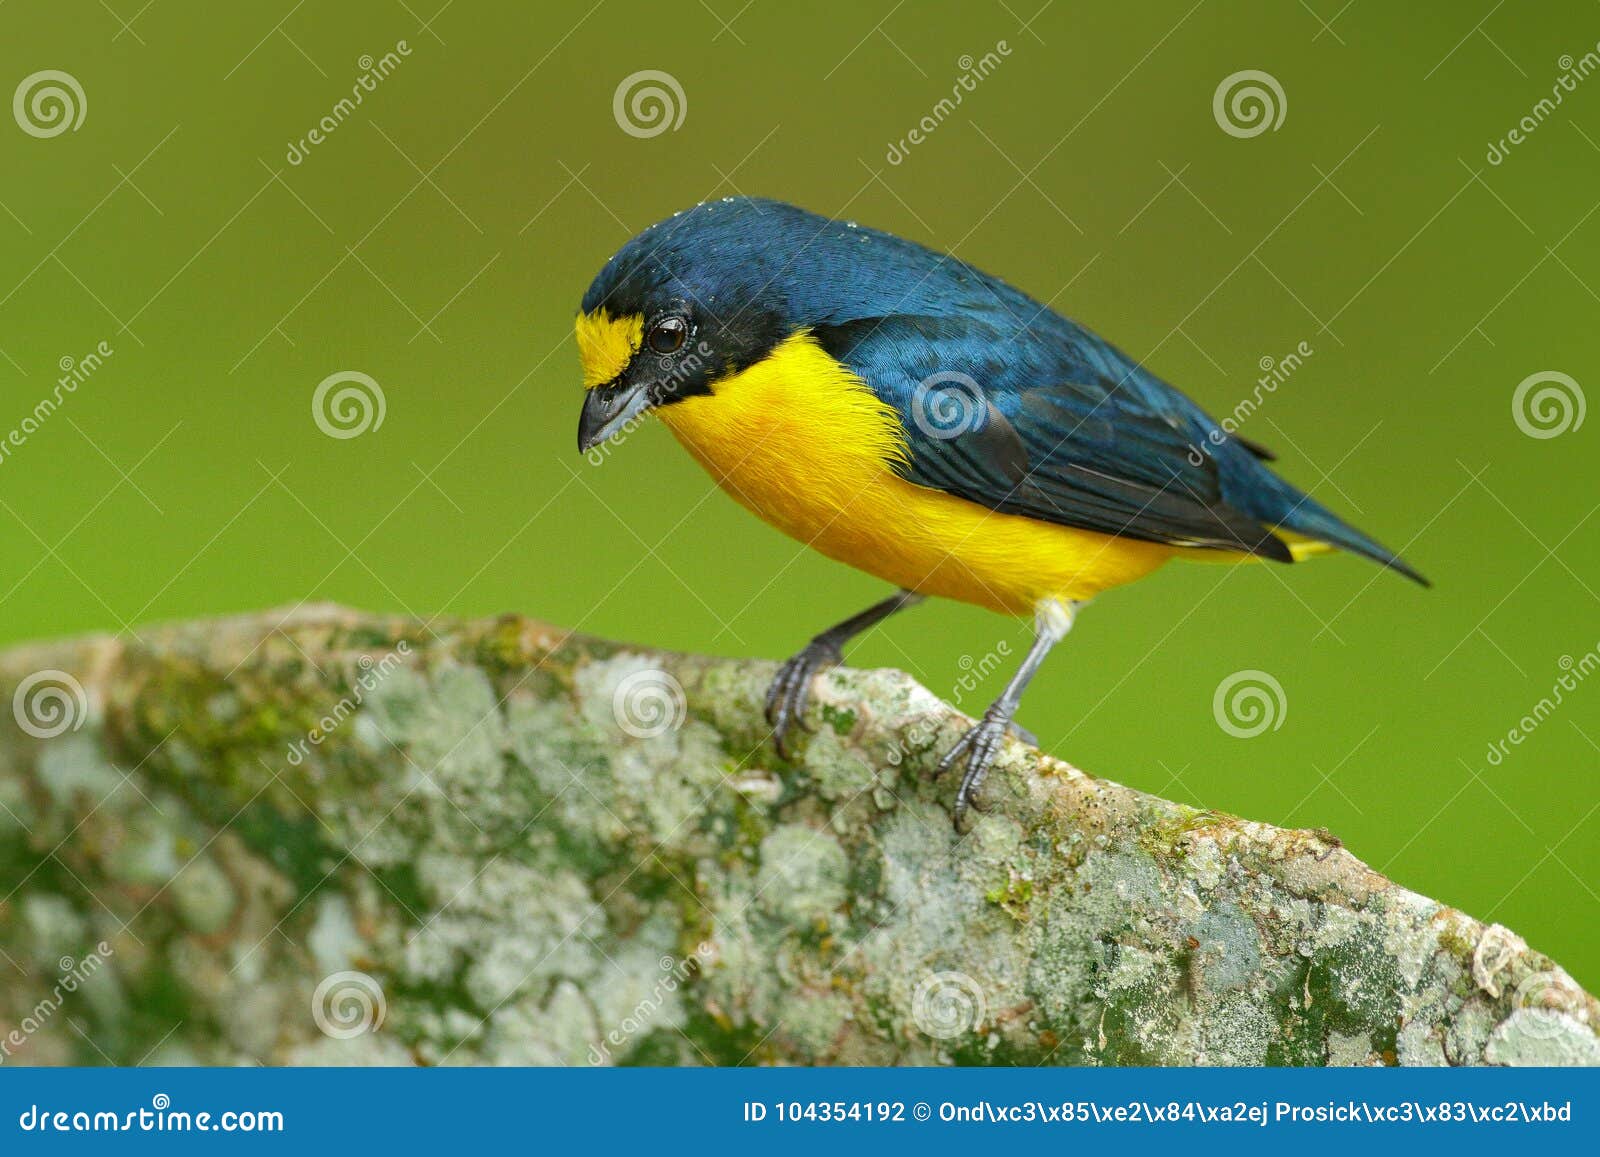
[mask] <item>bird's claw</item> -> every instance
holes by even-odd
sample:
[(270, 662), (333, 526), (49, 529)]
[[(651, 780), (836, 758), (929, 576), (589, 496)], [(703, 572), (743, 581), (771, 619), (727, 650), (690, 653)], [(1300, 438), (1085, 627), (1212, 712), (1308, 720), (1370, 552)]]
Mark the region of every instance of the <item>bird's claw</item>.
[(958, 831), (963, 830), (968, 809), (984, 810), (976, 798), (1005, 736), (1012, 725), (1005, 717), (991, 710), (969, 729), (945, 755), (931, 773), (933, 778), (939, 778), (965, 756), (966, 767), (954, 801), (954, 820)]
[(787, 742), (791, 727), (796, 724), (806, 731), (814, 729), (803, 718), (809, 700), (812, 679), (819, 671), (842, 663), (843, 657), (840, 644), (820, 636), (780, 666), (768, 690), (765, 707), (766, 719), (773, 728), (773, 738), (779, 754), (787, 760), (791, 754)]

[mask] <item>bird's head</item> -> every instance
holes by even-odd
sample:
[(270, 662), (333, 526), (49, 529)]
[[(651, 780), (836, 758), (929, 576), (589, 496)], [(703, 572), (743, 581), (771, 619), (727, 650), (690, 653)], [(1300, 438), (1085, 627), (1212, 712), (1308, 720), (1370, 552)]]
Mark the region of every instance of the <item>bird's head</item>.
[(716, 383), (760, 361), (795, 328), (764, 243), (772, 238), (779, 213), (808, 215), (783, 204), (741, 199), (703, 204), (652, 226), (630, 240), (604, 267), (585, 294), (574, 325), (587, 393), (579, 425), (578, 444), (581, 452), (617, 434), (645, 412), (715, 392)]
[(760, 361), (791, 335), (862, 318), (881, 317), (899, 307), (935, 315), (961, 303), (928, 301), (929, 265), (951, 261), (892, 235), (827, 218), (779, 201), (735, 196), (695, 206), (646, 229), (626, 243), (601, 270), (583, 298), (575, 326), (587, 395), (578, 433), (581, 451), (608, 439), (647, 411), (717, 392), (726, 380)]

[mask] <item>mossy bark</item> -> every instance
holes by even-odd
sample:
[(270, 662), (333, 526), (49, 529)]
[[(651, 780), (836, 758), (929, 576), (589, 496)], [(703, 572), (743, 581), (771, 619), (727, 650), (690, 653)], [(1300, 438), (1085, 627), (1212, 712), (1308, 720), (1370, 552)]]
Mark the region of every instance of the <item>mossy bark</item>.
[[(13, 650), (0, 659), (0, 909), (0, 1063), (679, 1063), (1600, 1064), (1600, 1005), (1519, 937), (1393, 885), (1321, 833), (1285, 830), (1158, 800), (1008, 742), (967, 836), (952, 831), (948, 785), (924, 775), (967, 721), (900, 672), (840, 669), (818, 680), (811, 733), (793, 763), (773, 754), (759, 705), (773, 665), (666, 654), (570, 635), (526, 619), (423, 623), (313, 607)], [(39, 693), (63, 685), (53, 715)]]

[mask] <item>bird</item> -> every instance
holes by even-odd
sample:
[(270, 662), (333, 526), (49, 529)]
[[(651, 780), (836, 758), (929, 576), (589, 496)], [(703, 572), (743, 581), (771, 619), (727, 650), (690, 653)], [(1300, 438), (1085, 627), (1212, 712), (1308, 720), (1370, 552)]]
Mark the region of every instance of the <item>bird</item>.
[(1389, 550), (1274, 473), (1272, 452), (1238, 434), (1110, 342), (1026, 293), (950, 254), (852, 221), (832, 219), (778, 200), (742, 196), (706, 201), (645, 228), (610, 257), (584, 293), (574, 323), (585, 394), (577, 433), (580, 454), (657, 417), (728, 495), (766, 522), (824, 555), (891, 583), (896, 592), (815, 636), (777, 670), (764, 703), (777, 751), (788, 759), (794, 727), (804, 729), (813, 677), (842, 661), (849, 640), (933, 595), (1033, 620), (1033, 643), (1000, 694), (935, 766), (935, 776), (963, 766), (951, 812), (961, 831), (1008, 733), (1027, 686), (1091, 598), (1144, 577), (1174, 558), (1287, 564), (1336, 550), (1359, 555), (1427, 587), (1428, 580)]

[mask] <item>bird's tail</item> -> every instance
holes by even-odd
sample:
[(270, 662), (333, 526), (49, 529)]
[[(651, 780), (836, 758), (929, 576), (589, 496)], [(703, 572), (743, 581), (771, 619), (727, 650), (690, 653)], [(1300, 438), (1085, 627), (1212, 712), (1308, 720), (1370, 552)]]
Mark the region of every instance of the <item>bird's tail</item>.
[(1359, 555), (1397, 572), (1425, 587), (1432, 586), (1428, 580), (1393, 551), (1347, 523), (1307, 495), (1294, 493), (1288, 511), (1273, 520), (1275, 532), (1286, 541), (1297, 560), (1336, 549)]

